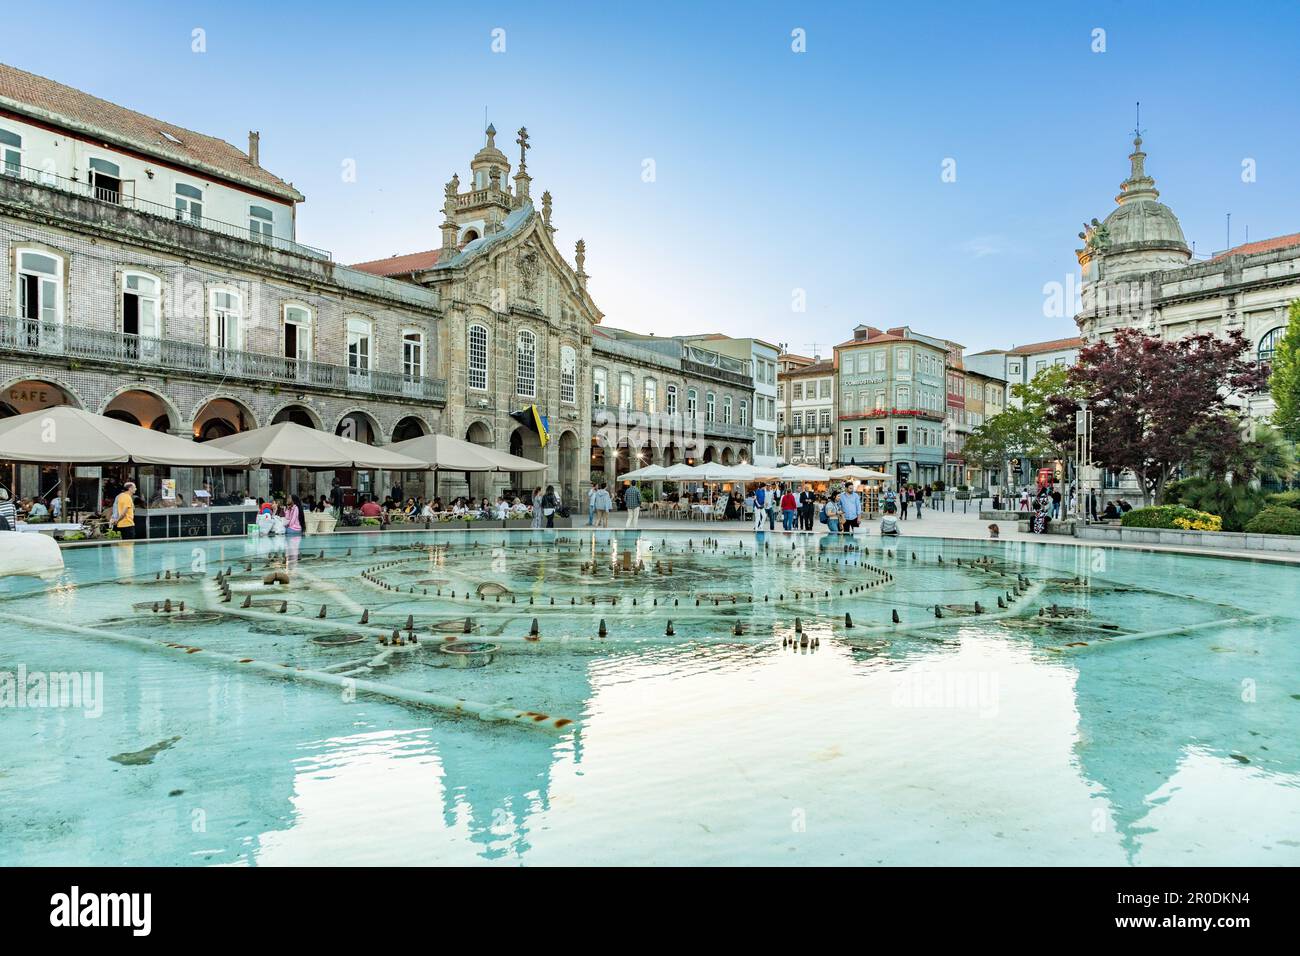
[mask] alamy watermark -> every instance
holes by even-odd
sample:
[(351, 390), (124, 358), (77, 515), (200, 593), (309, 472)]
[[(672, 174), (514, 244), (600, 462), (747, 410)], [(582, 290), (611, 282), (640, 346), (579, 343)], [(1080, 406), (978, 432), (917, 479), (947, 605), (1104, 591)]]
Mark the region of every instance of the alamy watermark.
[(92, 719), (100, 717), (103, 712), (103, 672), (60, 672), (28, 671), (25, 665), (19, 664), (16, 671), (0, 671), (0, 709), (82, 709), (85, 717)]

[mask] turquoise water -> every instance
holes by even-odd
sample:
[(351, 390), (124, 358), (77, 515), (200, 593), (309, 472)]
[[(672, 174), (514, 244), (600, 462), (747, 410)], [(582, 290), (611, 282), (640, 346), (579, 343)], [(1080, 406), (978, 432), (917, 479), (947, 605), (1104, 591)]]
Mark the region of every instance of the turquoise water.
[[(292, 543), (243, 540), (70, 549), (59, 578), (0, 580), (0, 676), (86, 672), (103, 697), (57, 708), (27, 699), (0, 707), (0, 864), (211, 864), (500, 863), (1272, 864), (1300, 864), (1300, 569), (1284, 565), (1034, 543), (860, 538), (854, 550), (839, 539), (742, 534), (579, 532), (344, 535)], [(441, 648), (448, 639), (496, 645), (485, 666), (459, 668)], [(277, 679), (240, 659), (331, 675), (343, 685)], [(459, 697), (494, 720), (395, 701), (409, 692), (435, 704)], [(380, 645), (410, 617), (419, 644)], [(230, 568), (231, 601), (224, 602), (215, 575)], [(545, 725), (503, 718), (524, 712), (548, 714)], [(350, 690), (353, 677), (379, 693)], [(283, 570), (288, 584), (262, 581)]]

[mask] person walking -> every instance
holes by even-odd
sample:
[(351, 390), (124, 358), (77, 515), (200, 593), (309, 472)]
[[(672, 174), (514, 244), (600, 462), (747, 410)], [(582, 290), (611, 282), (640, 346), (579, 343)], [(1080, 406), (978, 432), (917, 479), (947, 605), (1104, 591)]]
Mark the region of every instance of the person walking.
[(919, 520), (923, 518), (924, 494), (922, 490), (916, 490), (913, 492), (915, 501), (915, 509), (914, 507), (916, 518)]
[(123, 490), (115, 499), (110, 523), (114, 530), (118, 531), (123, 540), (134, 540), (136, 536), (134, 517), (135, 512), (134, 497), (136, 486), (133, 482), (128, 481), (125, 485)]
[(900, 518), (906, 520), (908, 516), (910, 496), (911, 492), (907, 487), (900, 488), (899, 496)]
[(812, 532), (815, 518), (816, 497), (806, 483), (799, 497), (800, 513), (800, 525), (803, 531)]
[(762, 526), (767, 519), (767, 506), (770, 493), (765, 483), (760, 483), (754, 493), (754, 529), (757, 533), (762, 530)]
[(787, 487), (782, 495), (780, 504), (783, 515), (783, 529), (787, 534), (795, 529), (795, 519), (797, 514), (798, 502), (791, 488)]
[(553, 486), (548, 485), (542, 497), (542, 513), (545, 519), (545, 528), (554, 528), (554, 516), (560, 506), (560, 500)]
[(839, 505), (843, 516), (845, 533), (852, 535), (858, 526), (861, 514), (861, 499), (851, 481), (840, 495)]
[(596, 526), (602, 528), (608, 528), (609, 514), (612, 508), (612, 498), (605, 483), (601, 482), (595, 499), (596, 517)]
[(543, 491), (541, 487), (536, 487), (533, 491), (531, 500), (532, 508), (532, 517), (531, 528), (537, 530), (542, 528), (544, 519), (543, 510)]
[(639, 514), (641, 507), (641, 494), (637, 484), (633, 483), (624, 491), (624, 501), (627, 514), (625, 528), (630, 529), (639, 528)]
[(839, 497), (839, 493), (832, 493), (829, 499), (824, 506), (825, 517), (828, 532), (834, 534), (840, 534), (840, 521), (841, 511), (838, 501)]
[(598, 486), (594, 484), (588, 489), (588, 519), (587, 526), (593, 526), (595, 522), (596, 508), (596, 497), (598, 490)]

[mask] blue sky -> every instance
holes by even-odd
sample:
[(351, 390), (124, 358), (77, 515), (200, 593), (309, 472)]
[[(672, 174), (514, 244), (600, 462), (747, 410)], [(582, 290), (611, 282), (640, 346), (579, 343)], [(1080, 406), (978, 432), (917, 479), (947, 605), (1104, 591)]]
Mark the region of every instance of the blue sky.
[[(1043, 286), (1078, 273), (1074, 252), (1082, 221), (1107, 215), (1127, 171), (1135, 100), (1141, 100), (1149, 171), (1199, 254), (1224, 249), (1229, 211), (1234, 243), (1300, 231), (1300, 105), (1296, 104), (1300, 3), (1128, 3), (874, 4), (798, 3), (640, 4), (244, 3), (213, 4), (62, 4), (52, 25), (50, 7), (19, 3), (6, 10), (0, 60), (243, 146), (249, 128), (262, 131), (262, 163), (303, 190), (298, 237), (348, 262), (437, 247), (442, 185), (481, 146), (484, 108), (514, 162), (514, 129), (528, 125), (534, 194), (553, 192), (558, 242), (571, 259), (574, 240), (586, 239), (592, 292), (608, 324), (661, 334), (714, 330), (784, 342), (797, 351), (843, 341), (855, 324), (906, 325), (981, 349), (1074, 334), (1069, 317), (1045, 317)], [(192, 29), (206, 30), (207, 53), (191, 52)], [(806, 30), (806, 53), (790, 49), (795, 28)], [(1257, 181), (1242, 182), (1244, 159), (1255, 160)], [(956, 181), (940, 179), (945, 159), (956, 160)], [(356, 160), (357, 181), (343, 181), (343, 161)], [(505, 53), (490, 48), (496, 28), (505, 30)], [(1097, 28), (1105, 30), (1105, 52), (1092, 52)], [(795, 289), (806, 294), (806, 312), (794, 311)], [(655, 181), (642, 181), (646, 159), (654, 160)]]

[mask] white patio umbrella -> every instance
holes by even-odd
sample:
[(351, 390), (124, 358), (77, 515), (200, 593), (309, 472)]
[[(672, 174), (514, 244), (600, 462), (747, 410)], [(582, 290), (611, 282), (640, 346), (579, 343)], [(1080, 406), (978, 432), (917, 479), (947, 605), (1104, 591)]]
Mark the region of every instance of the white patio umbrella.
[(850, 465), (831, 470), (829, 474), (832, 479), (841, 479), (848, 478), (866, 481), (884, 481), (889, 480), (891, 476), (886, 473), (858, 466)]
[(291, 422), (282, 422), (214, 439), (205, 444), (210, 447), (245, 456), (244, 461), (259, 465), (278, 465), (320, 470), (346, 468), (397, 470), (401, 471), (422, 470), (429, 466), (419, 459)]
[(757, 471), (756, 478), (772, 479), (784, 482), (811, 481), (828, 481), (831, 476), (829, 471), (811, 466), (797, 465), (788, 465), (783, 467)]
[(48, 408), (0, 420), (0, 460), (27, 462), (94, 465), (120, 463), (185, 467), (240, 468), (249, 465), (249, 457), (238, 451), (220, 448), (215, 442), (200, 443), (65, 405)]
[(443, 434), (427, 434), (389, 445), (389, 449), (424, 462), (424, 468), (457, 472), (528, 472), (541, 471), (547, 468), (546, 463), (507, 454), (485, 446)]
[(642, 481), (649, 480), (664, 480), (667, 469), (662, 466), (652, 465), (647, 465), (619, 476), (618, 480), (638, 480)]
[(680, 481), (703, 480), (702, 475), (696, 466), (687, 465), (685, 462), (666, 467), (662, 476), (662, 480)]
[(244, 468), (250, 463), (246, 456), (104, 416), (65, 405), (42, 409), (0, 420), (0, 459), (5, 461), (54, 464), (58, 466), (58, 497), (66, 498), (69, 486), (69, 466), (76, 465), (130, 464), (214, 468)]

